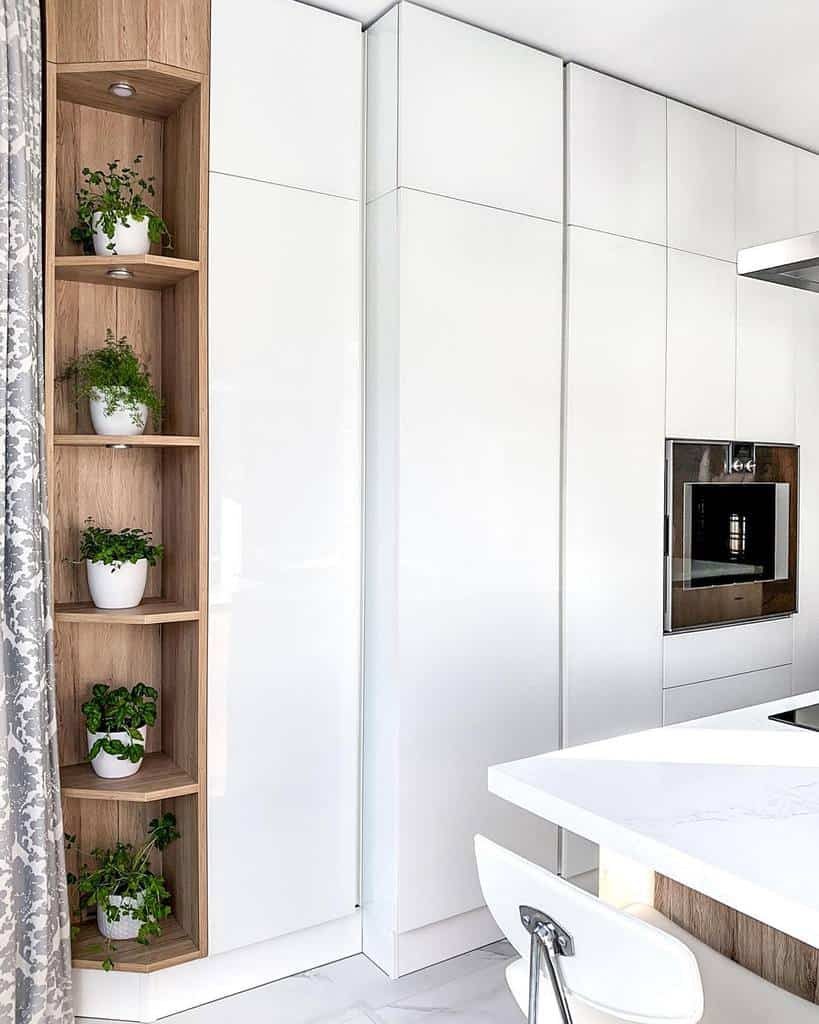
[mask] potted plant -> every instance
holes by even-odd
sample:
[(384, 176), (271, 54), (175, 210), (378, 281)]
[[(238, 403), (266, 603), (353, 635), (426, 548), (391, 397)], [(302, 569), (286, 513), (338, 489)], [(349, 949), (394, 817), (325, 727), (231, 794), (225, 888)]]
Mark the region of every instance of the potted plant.
[(90, 699), (80, 707), (85, 718), (89, 753), (88, 758), (95, 773), (102, 778), (115, 779), (132, 776), (138, 771), (144, 758), (147, 727), (155, 725), (157, 714), (157, 690), (141, 682), (130, 689), (124, 686), (113, 688), (109, 684), (99, 683), (93, 685)]
[(164, 220), (149, 203), (155, 195), (154, 177), (143, 177), (139, 166), (144, 158), (139, 153), (133, 160), (133, 167), (121, 166), (119, 159), (109, 162), (106, 170), (83, 167), (82, 174), (86, 184), (75, 193), (77, 202), (77, 224), (71, 231), (71, 239), (82, 245), (85, 252), (100, 256), (117, 255), (143, 255), (149, 252), (151, 243), (163, 244), (166, 248), (172, 248), (172, 239)]
[[(80, 912), (95, 906), (98, 928), (105, 940), (106, 957), (102, 965), (106, 971), (114, 968), (115, 940), (133, 939), (146, 946), (152, 937), (161, 935), (160, 921), (168, 917), (171, 910), (171, 899), (163, 877), (152, 872), (149, 867), (151, 854), (155, 850), (163, 851), (180, 836), (173, 813), (166, 813), (149, 823), (147, 840), (136, 849), (131, 843), (118, 842), (113, 849), (94, 848), (90, 854), (96, 862), (95, 868), (84, 864), (77, 875), (68, 874), (68, 884), (78, 891)], [(66, 835), (66, 848), (71, 849), (76, 844), (76, 836)]]
[(161, 422), (162, 403), (151, 382), (150, 374), (129, 343), (126, 336), (117, 339), (108, 327), (104, 346), (84, 353), (68, 363), (59, 378), (60, 382), (72, 382), (76, 404), (87, 398), (94, 431), (100, 435), (133, 436), (143, 434), (150, 411), (156, 430)]
[(151, 544), (151, 533), (135, 528), (129, 528), (116, 532), (97, 525), (90, 517), (85, 523), (80, 545), (80, 557), (86, 564), (89, 589), (94, 606), (103, 609), (115, 609), (136, 607), (141, 602), (146, 585), (148, 565), (155, 566), (164, 554), (164, 546)]

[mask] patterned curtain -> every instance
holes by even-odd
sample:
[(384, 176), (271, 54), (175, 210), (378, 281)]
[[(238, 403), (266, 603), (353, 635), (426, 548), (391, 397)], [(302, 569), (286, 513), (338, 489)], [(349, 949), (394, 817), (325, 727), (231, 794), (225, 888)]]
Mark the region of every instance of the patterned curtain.
[(70, 951), (57, 750), (56, 707), (50, 603), (50, 571), (45, 482), (41, 188), (42, 144), (42, 63), (39, 0), (0, 0), (0, 351), (0, 622), (2, 649), (0, 668), (0, 1020), (5, 1024), (65, 1024), (72, 1021)]

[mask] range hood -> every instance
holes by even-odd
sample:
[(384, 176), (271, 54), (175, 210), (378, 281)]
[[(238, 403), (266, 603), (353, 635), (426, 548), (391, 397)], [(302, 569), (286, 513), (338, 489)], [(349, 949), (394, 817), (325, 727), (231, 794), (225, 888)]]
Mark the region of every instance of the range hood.
[(819, 292), (819, 231), (739, 250), (737, 257), (737, 275), (755, 278), (806, 290)]

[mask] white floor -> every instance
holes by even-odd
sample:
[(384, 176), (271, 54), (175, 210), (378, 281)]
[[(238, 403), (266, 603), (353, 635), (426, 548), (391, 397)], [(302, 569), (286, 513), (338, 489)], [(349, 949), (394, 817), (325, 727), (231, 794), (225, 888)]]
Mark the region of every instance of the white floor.
[[(357, 956), (166, 1018), (167, 1024), (297, 1024), (477, 1024), (524, 1024), (524, 1019), (506, 988), (504, 969), (515, 953), (508, 943), (500, 942), (418, 972), (396, 981), (391, 981), (364, 956)], [(112, 1024), (77, 1018), (77, 1024)]]

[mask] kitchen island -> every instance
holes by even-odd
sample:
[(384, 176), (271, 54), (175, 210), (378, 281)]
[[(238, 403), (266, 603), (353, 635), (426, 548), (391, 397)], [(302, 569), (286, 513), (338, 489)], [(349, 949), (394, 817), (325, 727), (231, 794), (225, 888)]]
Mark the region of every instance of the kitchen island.
[(494, 794), (600, 845), (602, 872), (609, 853), (645, 868), (655, 906), (699, 938), (766, 978), (808, 999), (819, 1000), (819, 733), (768, 720), (771, 714), (819, 702), (819, 691), (674, 726), (614, 738), (497, 766), (489, 769), (489, 788)]

